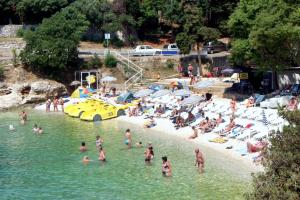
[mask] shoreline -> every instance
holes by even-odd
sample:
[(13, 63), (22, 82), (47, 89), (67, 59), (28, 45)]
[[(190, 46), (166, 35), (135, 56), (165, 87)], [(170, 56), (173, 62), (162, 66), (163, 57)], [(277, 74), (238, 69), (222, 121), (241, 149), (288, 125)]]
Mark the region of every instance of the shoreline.
[[(157, 125), (146, 130), (152, 131), (151, 130), (162, 133), (169, 136), (174, 136), (185, 140), (204, 147), (222, 154), (230, 159), (234, 159), (247, 168), (253, 173), (259, 172), (264, 170), (263, 165), (257, 165), (251, 160), (256, 154), (250, 154), (242, 156), (237, 152), (232, 149), (226, 149), (227, 146), (233, 145), (237, 145), (238, 142), (231, 139), (229, 139), (227, 143), (221, 144), (209, 142), (208, 140), (217, 136), (216, 134), (212, 133), (207, 133), (199, 135), (196, 139), (187, 139), (192, 134), (192, 130), (190, 127), (186, 127), (176, 130), (171, 122), (166, 119), (160, 118), (156, 119)], [(139, 127), (144, 129), (143, 124), (145, 120), (143, 116), (133, 117), (126, 116), (117, 117), (116, 120), (128, 123), (139, 126)]]

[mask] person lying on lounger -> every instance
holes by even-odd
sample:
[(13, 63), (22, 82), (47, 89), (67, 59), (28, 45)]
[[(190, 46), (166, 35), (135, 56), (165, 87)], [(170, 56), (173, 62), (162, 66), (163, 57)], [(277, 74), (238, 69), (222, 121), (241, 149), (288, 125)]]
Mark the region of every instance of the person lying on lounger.
[(195, 116), (191, 113), (193, 112), (188, 112), (188, 116), (185, 120), (185, 124), (189, 124), (193, 122), (194, 120), (195, 122)]
[(202, 121), (200, 122), (199, 127), (199, 128), (202, 132), (203, 133), (209, 132), (211, 129), (211, 122), (209, 118), (207, 117)]
[(298, 103), (297, 99), (294, 95), (289, 101), (287, 106), (286, 109), (286, 110), (291, 111), (293, 111), (297, 109)]
[(176, 117), (175, 124), (176, 124), (175, 127), (179, 128), (180, 127), (184, 127), (184, 120), (185, 122), (184, 118), (179, 115)]
[(231, 117), (230, 120), (229, 124), (227, 125), (223, 133), (219, 135), (225, 135), (233, 129), (236, 125), (233, 117)]
[(252, 96), (248, 98), (246, 104), (246, 108), (253, 107), (255, 105), (255, 101), (253, 97)]
[(146, 128), (150, 128), (155, 126), (156, 124), (156, 123), (153, 116), (151, 116), (148, 121), (145, 122), (144, 127)]
[(263, 148), (267, 146), (267, 142), (263, 141), (264, 140), (259, 140), (257, 143), (253, 144), (249, 142), (247, 142), (247, 149), (248, 153), (253, 153), (261, 151)]

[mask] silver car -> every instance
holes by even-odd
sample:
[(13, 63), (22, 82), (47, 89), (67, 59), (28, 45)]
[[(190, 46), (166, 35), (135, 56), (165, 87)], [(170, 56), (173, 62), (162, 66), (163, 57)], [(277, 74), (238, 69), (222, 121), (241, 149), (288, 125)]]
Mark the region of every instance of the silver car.
[(133, 56), (139, 56), (160, 55), (162, 51), (161, 49), (157, 49), (152, 47), (153, 46), (147, 45), (138, 45), (132, 52)]

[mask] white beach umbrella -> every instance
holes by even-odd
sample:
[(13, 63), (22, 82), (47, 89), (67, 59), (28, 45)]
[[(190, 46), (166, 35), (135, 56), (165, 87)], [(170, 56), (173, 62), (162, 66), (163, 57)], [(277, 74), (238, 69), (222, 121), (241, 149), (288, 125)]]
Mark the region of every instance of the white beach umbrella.
[(101, 79), (102, 82), (112, 82), (117, 80), (118, 79), (112, 76), (107, 76)]
[(195, 84), (194, 87), (196, 89), (200, 89), (212, 86), (213, 84), (214, 86), (214, 81), (212, 80), (204, 80), (206, 81), (202, 81)]
[(178, 96), (187, 96), (191, 95), (191, 91), (184, 89), (179, 89), (181, 90), (177, 90), (173, 92), (173, 95)]
[(153, 93), (151, 97), (154, 98), (156, 98), (161, 97), (172, 93), (170, 92), (172, 91), (165, 89), (161, 90), (160, 90), (154, 93), (154, 95)]
[(139, 98), (147, 96), (153, 93), (154, 91), (155, 90), (147, 89), (144, 89), (140, 90), (134, 94), (134, 97)]
[(182, 106), (193, 105), (195, 105), (199, 103), (202, 99), (202, 98), (201, 96), (193, 95), (195, 96), (191, 96), (183, 100), (181, 103)]

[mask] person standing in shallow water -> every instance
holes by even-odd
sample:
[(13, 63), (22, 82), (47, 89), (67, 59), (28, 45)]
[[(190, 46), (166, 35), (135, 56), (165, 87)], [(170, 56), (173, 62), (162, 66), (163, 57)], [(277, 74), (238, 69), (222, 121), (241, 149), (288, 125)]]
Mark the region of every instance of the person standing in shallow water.
[(98, 157), (99, 161), (101, 161), (105, 162), (106, 160), (106, 155), (104, 149), (103, 151), (103, 147), (100, 147), (99, 152), (99, 156)]
[(25, 121), (26, 123), (28, 116), (27, 118), (27, 113), (23, 110), (19, 115), (21, 118), (20, 122), (21, 124), (25, 124)]
[(172, 173), (170, 161), (168, 161), (167, 156), (163, 156), (162, 159), (162, 173), (163, 175), (168, 177), (172, 176)]
[(80, 147), (80, 151), (83, 152), (87, 151), (87, 148), (85, 142), (82, 142)]
[(204, 171), (204, 158), (202, 153), (199, 149), (198, 147), (196, 150), (195, 148), (195, 153), (196, 161), (195, 166), (197, 166), (199, 171), (199, 173), (203, 173)]
[(127, 129), (125, 133), (125, 142), (124, 142), (127, 146), (129, 150), (131, 147), (131, 142), (132, 142), (130, 129)]

